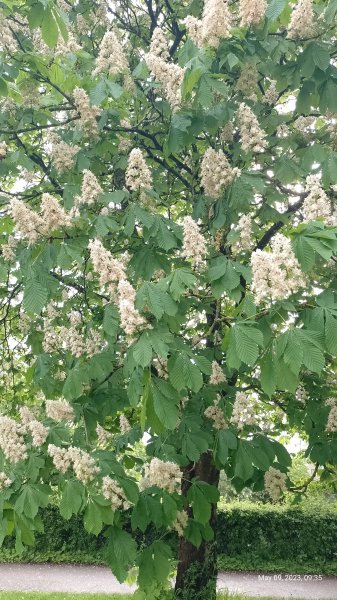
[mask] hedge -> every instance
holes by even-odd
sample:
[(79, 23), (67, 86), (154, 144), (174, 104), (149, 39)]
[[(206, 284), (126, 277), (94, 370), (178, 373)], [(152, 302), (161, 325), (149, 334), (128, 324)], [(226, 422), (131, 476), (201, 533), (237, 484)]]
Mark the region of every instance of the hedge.
[[(326, 510), (304, 510), (299, 508), (238, 503), (225, 505), (219, 512), (217, 527), (219, 563), (222, 568), (248, 570), (279, 570), (291, 572), (319, 572), (327, 574), (337, 574), (337, 512)], [(42, 512), (45, 529), (44, 534), (37, 534), (35, 548), (26, 550), (20, 558), (15, 554), (13, 538), (6, 539), (0, 553), (0, 561), (72, 562), (104, 563), (104, 539), (102, 535), (96, 537), (84, 531), (81, 517), (73, 517), (67, 522), (60, 517), (56, 507), (49, 507)], [(176, 541), (172, 533), (172, 545), (176, 546)], [(141, 535), (138, 540), (141, 544), (144, 539)], [(150, 531), (146, 537), (152, 536)]]

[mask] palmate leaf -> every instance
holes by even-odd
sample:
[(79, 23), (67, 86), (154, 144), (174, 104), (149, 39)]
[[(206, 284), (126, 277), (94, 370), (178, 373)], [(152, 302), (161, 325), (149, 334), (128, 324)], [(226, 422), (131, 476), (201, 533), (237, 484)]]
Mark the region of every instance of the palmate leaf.
[(145, 549), (141, 554), (138, 561), (139, 569), (138, 580), (139, 586), (143, 589), (151, 588), (152, 585), (156, 583), (161, 583), (167, 580), (171, 570), (171, 547), (161, 541), (156, 541)]
[(229, 343), (227, 353), (228, 366), (235, 368), (239, 367), (242, 361), (243, 362), (248, 365), (254, 365), (259, 357), (260, 349), (263, 345), (263, 337), (262, 333), (255, 325), (244, 323), (238, 323), (230, 329)]
[(106, 560), (113, 573), (117, 578), (119, 582), (123, 582), (127, 576), (129, 568), (135, 560), (137, 552), (137, 546), (135, 541), (130, 534), (114, 525), (108, 529), (108, 542), (106, 554)]
[(203, 380), (202, 375), (198, 367), (194, 364), (186, 353), (182, 352), (175, 358), (169, 360), (169, 371), (170, 381), (174, 388), (179, 391), (185, 388), (190, 389), (195, 392), (198, 392), (201, 388), (203, 384)]
[(141, 286), (137, 293), (136, 300), (136, 307), (145, 310), (149, 310), (158, 320), (165, 314), (173, 316), (177, 313), (177, 306), (169, 294), (163, 289), (159, 283), (144, 282)]

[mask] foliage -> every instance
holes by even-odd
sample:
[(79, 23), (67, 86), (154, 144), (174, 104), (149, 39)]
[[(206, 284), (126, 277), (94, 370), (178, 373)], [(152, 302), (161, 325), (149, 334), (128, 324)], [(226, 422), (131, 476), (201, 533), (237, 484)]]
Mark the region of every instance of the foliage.
[[(287, 34), (294, 4), (286, 0), (271, 0), (259, 23), (239, 24), (236, 1), (228, 3), (235, 20), (230, 35), (200, 42), (186, 32), (186, 16), (202, 18), (200, 2), (121, 2), (116, 5), (97, 1), (3, 0), (0, 7), (3, 43), (0, 78), (1, 193), (0, 326), (2, 377), (0, 393), (3, 410), (14, 419), (16, 434), (8, 443), (24, 442), (28, 458), (15, 462), (2, 439), (0, 461), (4, 489), (0, 492), (0, 541), (15, 532), (17, 551), (31, 545), (43, 528), (41, 511), (56, 493), (64, 519), (83, 514), (87, 531), (108, 539), (107, 562), (121, 581), (133, 564), (138, 568), (139, 600), (160, 598), (175, 561), (165, 534), (175, 528), (193, 545), (204, 547), (215, 537), (209, 520), (219, 492), (202, 471), (203, 458), (211, 456), (216, 470), (224, 470), (236, 490), (263, 490), (266, 471), (283, 473), (276, 494), (305, 492), (309, 482), (294, 486), (287, 475), (292, 459), (278, 439), (283, 432), (299, 431), (308, 441), (307, 458), (315, 464), (314, 477), (336, 479), (337, 453), (336, 424), (329, 424), (333, 405), (325, 400), (336, 397), (337, 311), (335, 266), (337, 246), (336, 203), (337, 168), (336, 133), (337, 93), (335, 0), (313, 2), (313, 30), (296, 40)], [(47, 403), (63, 397), (69, 402), (67, 418), (51, 416)], [(152, 35), (157, 25), (161, 28), (167, 48), (155, 51)], [(30, 403), (36, 410), (22, 427), (17, 408)], [(210, 147), (224, 167), (212, 174), (213, 164), (204, 165)], [(135, 538), (150, 528), (157, 533), (149, 544), (136, 544)], [(49, 429), (42, 443), (36, 442), (37, 421)], [(146, 433), (146, 456), (133, 449)], [(137, 147), (144, 153), (136, 165), (130, 158)], [(254, 267), (258, 256), (269, 273)], [(242, 216), (253, 227), (242, 232)], [(311, 194), (313, 184), (318, 191), (320, 206)], [(101, 54), (110, 38), (110, 54)], [(221, 371), (214, 382), (214, 362)], [(180, 474), (189, 485), (180, 489)], [(66, 462), (56, 465), (55, 452)]]
[[(299, 507), (264, 505), (241, 501), (228, 504), (219, 510), (217, 521), (219, 566), (223, 569), (269, 571), (284, 571), (292, 573), (314, 573), (337, 574), (337, 561), (335, 553), (337, 533), (337, 507), (316, 503), (305, 508)], [(56, 509), (48, 507), (42, 511), (42, 517), (45, 527), (45, 533), (37, 534), (36, 547), (25, 549), (23, 556), (15, 554), (14, 539), (7, 539), (0, 553), (0, 561), (5, 562), (16, 562), (22, 560), (30, 562), (74, 563), (103, 564), (105, 559), (105, 551), (106, 541), (103, 536), (95, 536), (86, 532), (79, 517), (73, 516), (66, 524)], [(154, 530), (136, 538), (140, 546), (152, 544), (154, 537)], [(177, 539), (172, 533), (169, 540), (173, 556), (177, 556)]]

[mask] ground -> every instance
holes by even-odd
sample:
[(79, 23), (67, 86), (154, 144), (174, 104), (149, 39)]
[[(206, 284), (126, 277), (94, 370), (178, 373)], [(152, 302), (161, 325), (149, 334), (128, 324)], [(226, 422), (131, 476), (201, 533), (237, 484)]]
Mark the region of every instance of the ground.
[[(0, 600), (125, 600), (132, 597), (126, 594), (132, 592), (136, 587), (125, 584), (120, 584), (112, 575), (110, 570), (104, 567), (83, 565), (19, 564), (0, 564)], [(266, 600), (273, 598), (295, 598), (309, 600), (337, 600), (337, 578), (322, 576), (322, 580), (315, 576), (297, 575), (226, 572), (219, 575), (218, 584), (218, 590), (228, 590), (230, 594), (236, 593), (251, 597), (262, 597)], [(226, 593), (218, 599), (225, 600), (229, 597)], [(243, 600), (244, 596), (236, 596), (235, 600)]]

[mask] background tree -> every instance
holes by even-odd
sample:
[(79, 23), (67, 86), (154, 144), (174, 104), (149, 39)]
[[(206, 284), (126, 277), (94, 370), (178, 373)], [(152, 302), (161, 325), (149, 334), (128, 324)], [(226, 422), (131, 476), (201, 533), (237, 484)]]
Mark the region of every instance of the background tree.
[[(337, 82), (335, 28), (337, 2), (262, 0), (184, 2), (153, 0), (120, 2), (8, 0), (1, 3), (1, 221), (2, 371), (6, 373), (6, 412), (0, 418), (2, 538), (15, 532), (17, 549), (34, 542), (34, 532), (42, 528), (38, 512), (56, 492), (64, 519), (83, 511), (86, 530), (97, 534), (104, 530), (107, 540), (107, 561), (120, 581), (137, 565), (138, 599), (164, 597), (164, 588), (176, 561), (165, 535), (173, 527), (180, 536), (176, 590), (178, 598), (214, 598), (216, 574), (214, 528), (220, 469), (237, 489), (267, 490), (275, 502), (287, 488), (303, 492), (309, 482), (293, 486), (286, 475), (292, 459), (277, 438), (282, 431), (300, 430), (308, 439), (307, 457), (315, 464), (313, 476), (335, 477), (337, 456), (337, 399), (334, 361), (337, 353), (336, 250)], [(138, 546), (125, 526), (130, 518), (133, 532), (153, 526), (158, 535), (150, 546)], [(146, 459), (133, 451), (133, 444), (146, 436)]]

